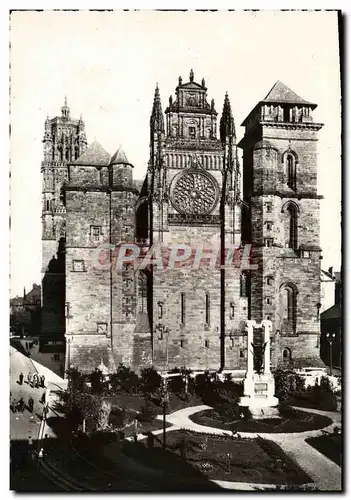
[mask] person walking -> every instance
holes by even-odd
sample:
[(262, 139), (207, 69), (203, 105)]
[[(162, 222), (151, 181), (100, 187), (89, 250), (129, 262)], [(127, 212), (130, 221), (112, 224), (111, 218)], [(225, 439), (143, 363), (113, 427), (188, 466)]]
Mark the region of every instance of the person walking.
[(17, 406), (19, 411), (22, 413), (23, 413), (25, 406), (25, 404), (23, 398), (22, 396), (18, 402)]
[(16, 413), (17, 409), (17, 404), (15, 399), (14, 399), (11, 401), (10, 408), (13, 413)]
[(45, 405), (46, 399), (46, 391), (44, 391), (40, 400), (40, 402), (44, 405)]
[(23, 381), (24, 377), (23, 373), (21, 372), (19, 376), (19, 384), (22, 385), (23, 385)]
[(28, 401), (28, 409), (30, 413), (33, 413), (34, 405), (34, 400), (31, 396)]

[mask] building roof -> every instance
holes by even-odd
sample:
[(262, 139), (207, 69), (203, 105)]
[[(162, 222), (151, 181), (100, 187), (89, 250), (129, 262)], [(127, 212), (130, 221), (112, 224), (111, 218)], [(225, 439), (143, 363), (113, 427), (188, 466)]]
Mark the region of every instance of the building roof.
[(339, 304), (335, 304), (320, 314), (320, 318), (321, 320), (334, 319), (340, 319), (341, 317), (341, 305)]
[(112, 157), (110, 161), (110, 165), (117, 164), (127, 164), (131, 165), (127, 158), (125, 153), (123, 149), (120, 147), (119, 147)]
[(278, 80), (271, 89), (265, 98), (260, 102), (274, 103), (274, 102), (294, 104), (304, 104), (312, 106), (317, 106), (312, 103), (305, 100), (299, 96), (282, 82)]
[(108, 166), (110, 162), (110, 156), (102, 146), (95, 140), (86, 150), (73, 164), (74, 165), (100, 166)]
[(252, 115), (259, 105), (267, 103), (294, 104), (297, 105), (304, 105), (309, 106), (314, 110), (318, 105), (305, 100), (299, 96), (282, 82), (278, 80), (273, 86), (264, 99), (258, 102), (254, 108), (250, 112), (244, 120), (241, 125), (246, 126), (248, 120)]

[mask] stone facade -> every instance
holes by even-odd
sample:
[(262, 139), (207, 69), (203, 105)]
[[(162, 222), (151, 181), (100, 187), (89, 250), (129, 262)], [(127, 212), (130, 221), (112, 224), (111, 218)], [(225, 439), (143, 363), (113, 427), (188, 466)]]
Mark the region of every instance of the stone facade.
[(51, 119), (47, 118), (45, 122), (45, 128), (43, 140), (44, 150), (44, 156), (41, 169), (43, 182), (42, 187), (42, 309), (41, 334), (47, 337), (58, 336), (63, 337), (65, 330), (65, 247), (66, 225), (66, 208), (64, 187), (68, 180), (68, 164), (78, 158), (85, 150), (87, 145), (85, 131), (85, 125), (82, 117), (78, 120), (70, 118), (70, 109), (67, 105), (67, 98), (64, 105), (61, 109), (61, 115)]
[[(194, 370), (246, 369), (247, 335), (244, 325), (248, 319), (273, 321), (271, 348), (273, 366), (307, 362), (318, 363), (320, 288), (319, 205), (320, 196), (317, 192), (317, 133), (322, 125), (313, 122), (312, 112), (316, 105), (305, 101), (278, 81), (266, 98), (257, 105), (244, 122), (245, 135), (237, 146), (235, 126), (229, 99), (226, 94), (219, 125), (214, 101), (208, 102), (205, 81), (197, 84), (192, 71), (186, 84), (179, 77), (175, 99), (170, 97), (168, 106), (163, 114), (159, 91), (156, 87), (150, 122), (150, 158), (145, 179), (141, 184), (133, 180), (133, 166), (120, 148), (112, 157), (95, 141), (87, 150), (81, 140), (80, 126), (76, 128), (79, 150), (69, 149), (71, 157), (67, 158), (61, 147), (50, 161), (44, 148), (45, 162), (57, 162), (58, 151), (69, 165), (69, 176), (62, 185), (64, 194), (59, 199), (60, 214), (45, 214), (45, 233), (52, 236), (43, 247), (44, 259), (48, 259), (63, 232), (53, 236), (52, 227), (61, 227), (57, 216), (65, 219), (65, 327), (67, 343), (66, 367), (77, 366), (84, 371), (91, 371), (102, 363), (112, 372), (120, 361), (137, 369), (152, 365), (160, 371), (185, 366)], [(167, 263), (175, 245), (188, 245), (193, 251), (187, 263), (161, 269), (156, 264), (136, 269), (130, 264), (115, 266), (121, 242), (138, 243), (144, 252), (162, 247), (163, 265)], [(222, 268), (228, 246), (252, 244), (252, 263), (258, 268), (249, 271), (234, 265)], [(191, 265), (200, 249), (217, 255), (215, 266), (208, 266), (210, 260), (198, 254), (198, 266)], [(238, 146), (243, 149), (243, 180), (242, 184), (237, 151)], [(49, 193), (51, 198), (56, 194), (55, 187)]]
[(247, 205), (243, 222), (244, 241), (253, 243), (253, 262), (259, 267), (251, 272), (250, 315), (255, 320), (271, 319), (273, 325), (273, 361), (274, 365), (306, 360), (319, 360), (320, 265), (321, 251), (319, 237), (320, 232), (319, 197), (317, 190), (317, 132), (323, 125), (313, 122), (312, 113), (316, 105), (303, 100), (280, 82), (277, 82), (265, 99), (258, 104), (243, 123), (245, 134), (239, 145), (243, 150), (243, 167), (244, 175), (243, 198)]

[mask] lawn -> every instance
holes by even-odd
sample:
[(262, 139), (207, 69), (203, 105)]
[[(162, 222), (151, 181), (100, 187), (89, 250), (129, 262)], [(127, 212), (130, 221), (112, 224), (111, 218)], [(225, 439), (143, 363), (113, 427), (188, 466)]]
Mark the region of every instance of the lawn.
[(328, 436), (324, 435), (307, 439), (306, 438), (306, 442), (335, 463), (340, 466), (342, 461), (342, 447), (341, 436)]
[(201, 425), (239, 432), (268, 433), (283, 433), (302, 432), (317, 429), (321, 429), (333, 423), (332, 420), (327, 417), (293, 409), (285, 406), (281, 407), (280, 418), (259, 419), (261, 420), (248, 419), (232, 420), (222, 413), (219, 405), (216, 409), (202, 411), (188, 417), (194, 422)]
[[(184, 430), (180, 431), (173, 431), (167, 434), (167, 450), (162, 449), (161, 441), (156, 441), (153, 448), (148, 448), (141, 443), (136, 444), (125, 442), (122, 449), (123, 453), (144, 467), (162, 471), (166, 474), (176, 474), (181, 477), (201, 474), (211, 480), (223, 480), (254, 483), (296, 485), (312, 482), (310, 478), (290, 459), (286, 456), (281, 448), (274, 442), (257, 438), (253, 439), (235, 438), (199, 434)], [(175, 470), (175, 461), (176, 457), (178, 461)]]

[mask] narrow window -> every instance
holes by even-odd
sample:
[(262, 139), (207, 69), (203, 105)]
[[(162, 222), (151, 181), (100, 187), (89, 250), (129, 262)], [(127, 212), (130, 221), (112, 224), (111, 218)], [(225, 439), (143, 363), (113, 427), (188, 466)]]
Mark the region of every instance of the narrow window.
[(288, 187), (289, 187), (294, 190), (296, 189), (296, 166), (295, 159), (292, 154), (288, 154), (290, 155), (287, 155), (287, 181)]
[(297, 211), (295, 206), (291, 204), (287, 209), (287, 211), (289, 219), (289, 232), (288, 247), (294, 249), (292, 250), (297, 250)]
[(92, 226), (91, 229), (91, 235), (93, 240), (97, 242), (100, 240), (101, 228), (101, 226)]
[(273, 278), (271, 277), (267, 277), (266, 280), (267, 285), (272, 285), (273, 283)]
[(158, 303), (158, 319), (162, 319), (163, 313), (163, 304), (160, 300)]
[(287, 318), (289, 322), (293, 321), (294, 317), (294, 294), (292, 289), (288, 288), (286, 289), (287, 297)]
[(271, 298), (268, 297), (266, 300), (266, 302), (268, 305), (271, 304)]
[(240, 296), (243, 297), (247, 297), (248, 295), (248, 290), (247, 275), (246, 273), (242, 273), (240, 277)]
[(193, 139), (196, 138), (196, 131), (195, 127), (189, 127), (189, 137)]
[(205, 300), (205, 317), (206, 325), (210, 326), (210, 298), (209, 293), (206, 293)]
[(234, 317), (234, 302), (231, 302), (230, 305), (230, 319), (233, 319)]
[(70, 303), (68, 302), (65, 303), (66, 317), (68, 318), (70, 315)]
[(271, 203), (267, 203), (266, 205), (266, 209), (267, 213), (271, 213), (272, 211), (272, 205)]
[(297, 305), (297, 290), (289, 285), (284, 285), (281, 289), (280, 293), (281, 297), (281, 310), (282, 326), (282, 330), (289, 334), (294, 334), (296, 329)]
[(185, 294), (183, 293), (181, 293), (181, 324), (184, 325), (185, 325)]
[(185, 344), (185, 341), (184, 340), (180, 340), (180, 347), (183, 348)]
[(244, 354), (244, 350), (241, 349), (240, 352), (240, 358), (244, 358), (245, 357)]
[(265, 241), (265, 246), (268, 247), (272, 247), (273, 245), (273, 238), (266, 238)]
[(272, 230), (273, 223), (271, 222), (267, 222), (266, 225), (267, 226), (267, 230)]
[(209, 340), (205, 340), (205, 348), (208, 349), (209, 347)]

